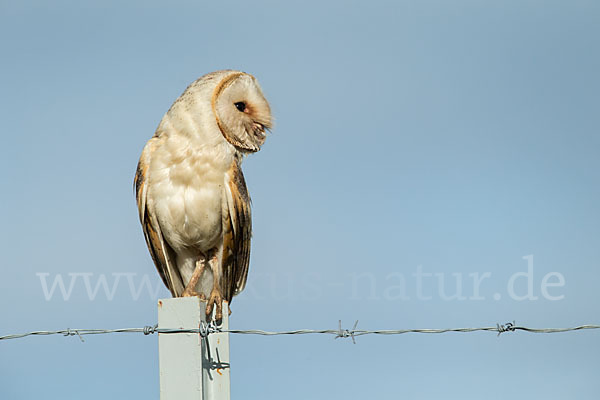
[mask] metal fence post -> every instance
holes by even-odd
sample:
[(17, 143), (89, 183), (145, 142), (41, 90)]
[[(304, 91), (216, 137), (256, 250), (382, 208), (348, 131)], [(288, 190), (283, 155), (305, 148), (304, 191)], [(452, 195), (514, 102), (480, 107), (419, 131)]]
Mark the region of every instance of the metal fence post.
[[(212, 333), (203, 339), (198, 333), (159, 333), (160, 400), (230, 400), (229, 333), (222, 333)], [(158, 301), (158, 329), (199, 329), (207, 320), (205, 313), (206, 303), (195, 297), (163, 299)], [(228, 330), (228, 308), (226, 303), (223, 303), (223, 320), (220, 327)]]

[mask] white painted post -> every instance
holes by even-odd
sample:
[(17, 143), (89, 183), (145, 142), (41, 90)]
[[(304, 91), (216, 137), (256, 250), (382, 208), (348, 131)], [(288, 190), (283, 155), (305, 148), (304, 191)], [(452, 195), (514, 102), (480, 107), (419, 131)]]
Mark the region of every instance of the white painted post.
[[(203, 399), (208, 400), (230, 400), (230, 364), (229, 341), (229, 332), (211, 334), (206, 338), (209, 340), (203, 340), (203, 389), (204, 395)], [(223, 316), (221, 323), (220, 328), (228, 331), (229, 327), (228, 321), (229, 313), (228, 303), (224, 301), (222, 310)], [(202, 314), (205, 317), (205, 311), (206, 303), (201, 302)], [(213, 318), (215, 311), (213, 310)]]
[[(230, 400), (230, 394), (229, 333), (211, 333), (205, 340), (197, 333), (159, 333), (160, 400)], [(205, 313), (206, 303), (197, 297), (184, 297), (178, 298), (162, 299), (158, 301), (158, 329), (199, 329), (202, 323), (207, 321)], [(229, 328), (227, 303), (223, 302), (223, 319), (220, 327), (225, 330)]]

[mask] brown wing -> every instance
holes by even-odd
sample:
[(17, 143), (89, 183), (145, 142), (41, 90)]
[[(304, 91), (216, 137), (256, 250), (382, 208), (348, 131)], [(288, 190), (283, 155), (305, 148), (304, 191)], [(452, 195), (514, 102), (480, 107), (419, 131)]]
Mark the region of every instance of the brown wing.
[(227, 202), (223, 214), (223, 232), (224, 236), (223, 255), (223, 278), (222, 285), (224, 299), (230, 303), (233, 296), (241, 292), (245, 287), (249, 266), (251, 234), (252, 230), (251, 221), (251, 206), (250, 199), (242, 172), (237, 159), (232, 165), (228, 173), (229, 180), (226, 189)]
[(158, 139), (156, 137), (151, 139), (145, 147), (143, 151), (137, 167), (134, 182), (139, 216), (147, 245), (150, 253), (158, 272), (164, 283), (174, 297), (180, 296), (184, 289), (182, 279), (175, 262), (175, 255), (173, 250), (163, 238), (159, 224), (152, 212), (147, 206), (147, 184), (148, 170), (151, 154)]

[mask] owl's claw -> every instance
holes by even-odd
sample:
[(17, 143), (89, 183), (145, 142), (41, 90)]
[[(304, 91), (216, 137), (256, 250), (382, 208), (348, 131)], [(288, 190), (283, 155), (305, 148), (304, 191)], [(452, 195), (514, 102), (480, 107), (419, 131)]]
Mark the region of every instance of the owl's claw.
[(214, 307), (216, 304), (215, 320), (218, 321), (222, 320), (222, 306), (223, 298), (219, 290), (213, 289), (208, 300), (206, 309), (206, 313), (207, 317), (211, 316)]

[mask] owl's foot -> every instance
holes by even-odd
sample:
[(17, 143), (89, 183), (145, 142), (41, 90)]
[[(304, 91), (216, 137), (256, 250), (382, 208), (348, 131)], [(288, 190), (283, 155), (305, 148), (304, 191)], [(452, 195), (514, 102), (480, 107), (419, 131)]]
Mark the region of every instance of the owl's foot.
[(214, 307), (216, 304), (215, 320), (219, 321), (222, 320), (222, 307), (223, 297), (219, 290), (213, 288), (209, 297), (206, 309), (206, 314), (208, 318), (211, 315)]
[(183, 292), (181, 296), (182, 297), (198, 297), (200, 300), (205, 301), (206, 301), (206, 297), (203, 293), (199, 293), (195, 291), (188, 286)]
[(198, 297), (202, 300), (206, 300), (205, 294), (199, 294), (195, 291), (195, 287), (196, 287), (205, 267), (204, 260), (200, 259), (196, 262), (196, 266), (192, 275), (182, 294), (182, 297)]
[(192, 290), (189, 290), (189, 288), (186, 288), (181, 295), (181, 297), (198, 297), (199, 295), (198, 293)]

